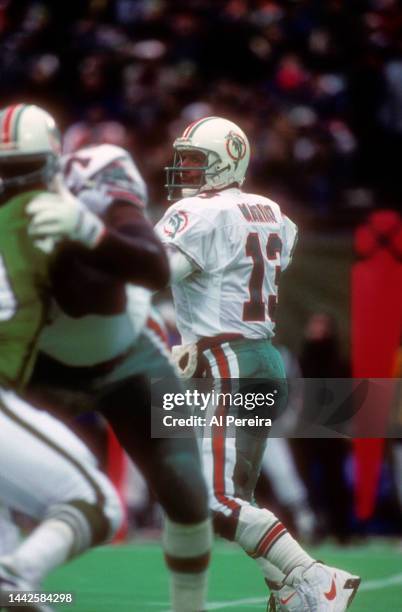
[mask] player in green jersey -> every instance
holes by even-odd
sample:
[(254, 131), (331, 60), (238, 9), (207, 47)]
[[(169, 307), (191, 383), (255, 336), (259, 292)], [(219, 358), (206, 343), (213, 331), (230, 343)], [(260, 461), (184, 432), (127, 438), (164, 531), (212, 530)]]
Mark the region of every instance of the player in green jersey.
[(29, 218), (26, 212), (26, 205), (40, 192), (31, 191), (0, 202), (0, 282), (1, 290), (0, 313), (0, 385), (20, 388), (27, 380), (35, 353), (32, 349), (45, 318), (49, 280), (48, 274), (49, 256), (33, 244), (32, 240), (27, 233)]
[(1, 115), (0, 170), (0, 333), (0, 384), (19, 388), (27, 380), (34, 353), (32, 349), (44, 319), (49, 282), (48, 278), (49, 254), (43, 251), (47, 243), (35, 245), (27, 232), (30, 219), (25, 208), (35, 196), (46, 189), (57, 169), (60, 144), (55, 123), (52, 118), (37, 107), (18, 104), (5, 109)]
[[(62, 424), (46, 413), (34, 409), (16, 395), (15, 390), (21, 389), (28, 379), (35, 355), (37, 337), (46, 317), (50, 283), (50, 267), (55, 240), (33, 239), (29, 235), (30, 217), (28, 208), (40, 194), (48, 190), (57, 173), (60, 144), (55, 123), (50, 115), (36, 106), (19, 104), (5, 109), (0, 116), (0, 500), (8, 506), (39, 520), (39, 526), (10, 554), (0, 558), (0, 608), (7, 610), (13, 591), (36, 590), (46, 574), (69, 558), (110, 537), (121, 524), (121, 512), (119, 499), (110, 482), (97, 468), (95, 459), (84, 445)], [(51, 609), (44, 603), (32, 603), (24, 609), (40, 612)], [(87, 230), (90, 219), (85, 224)]]

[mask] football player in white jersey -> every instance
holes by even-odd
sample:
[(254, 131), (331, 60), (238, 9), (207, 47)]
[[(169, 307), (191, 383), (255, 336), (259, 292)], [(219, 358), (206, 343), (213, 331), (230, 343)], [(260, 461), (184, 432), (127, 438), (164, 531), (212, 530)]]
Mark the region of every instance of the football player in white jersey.
[[(70, 236), (69, 215), (79, 203), (97, 217), (108, 233), (109, 247), (104, 249), (102, 260), (97, 262), (99, 274), (90, 269), (91, 254), (80, 249), (66, 249), (58, 259), (53, 283), (70, 308), (62, 310), (57, 304), (53, 304), (53, 318), (40, 337), (41, 355), (34, 373), (31, 394), (36, 385), (36, 400), (50, 408), (57, 406), (68, 398), (68, 408), (99, 410), (107, 419), (124, 449), (137, 464), (157, 496), (167, 516), (164, 531), (164, 551), (172, 579), (172, 607), (175, 612), (199, 612), (204, 609), (206, 590), (206, 575), (212, 538), (205, 483), (202, 472), (195, 438), (176, 440), (151, 438), (150, 391), (150, 377), (175, 376), (175, 369), (163, 337), (164, 333), (156, 312), (150, 310), (151, 290), (160, 288), (168, 282), (166, 275), (165, 251), (145, 217), (144, 212), (147, 197), (145, 185), (133, 161), (127, 152), (119, 147), (104, 144), (79, 150), (63, 159), (64, 178), (69, 189), (59, 201), (44, 200), (35, 228), (36, 234), (58, 238)], [(126, 282), (118, 282), (109, 274), (117, 268)], [(142, 248), (141, 268), (134, 261)]]
[[(218, 117), (206, 117), (191, 124), (174, 143), (174, 163), (167, 169), (167, 187), (170, 200), (178, 200), (167, 211), (157, 226), (158, 233), (167, 246), (170, 257), (173, 295), (177, 314), (177, 325), (183, 341), (182, 347), (176, 351), (179, 365), (183, 364), (184, 374), (213, 377), (216, 390), (227, 392), (247, 379), (262, 378), (279, 391), (276, 403), (280, 407), (286, 399), (286, 378), (281, 357), (271, 341), (274, 336), (279, 274), (290, 264), (297, 234), (296, 226), (281, 210), (278, 204), (263, 196), (242, 191), (250, 155), (249, 139), (234, 122)], [(212, 427), (212, 432), (203, 438), (203, 459), (216, 531), (223, 536), (236, 541), (260, 566), (271, 589), (270, 609), (299, 611), (312, 610), (340, 612), (348, 607), (361, 580), (345, 572), (316, 562), (303, 550), (272, 512), (252, 505), (252, 497), (265, 444), (265, 436), (251, 435), (246, 429), (238, 427), (234, 436), (225, 435), (225, 427)], [(216, 416), (224, 416), (228, 408), (224, 401), (216, 407)]]

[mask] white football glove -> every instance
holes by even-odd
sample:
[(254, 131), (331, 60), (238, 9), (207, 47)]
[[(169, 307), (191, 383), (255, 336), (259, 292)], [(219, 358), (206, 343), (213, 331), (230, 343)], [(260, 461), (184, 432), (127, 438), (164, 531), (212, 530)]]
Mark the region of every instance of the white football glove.
[(58, 240), (50, 236), (46, 236), (48, 237), (36, 239), (33, 241), (35, 247), (44, 253), (48, 255), (52, 253), (54, 251), (57, 241)]
[(82, 243), (89, 248), (94, 248), (99, 242), (104, 230), (104, 223), (72, 194), (63, 183), (63, 178), (59, 174), (54, 180), (55, 193), (42, 193), (31, 201), (27, 207), (26, 211), (32, 218), (28, 228), (28, 233), (36, 240), (48, 237), (58, 240), (65, 238)]

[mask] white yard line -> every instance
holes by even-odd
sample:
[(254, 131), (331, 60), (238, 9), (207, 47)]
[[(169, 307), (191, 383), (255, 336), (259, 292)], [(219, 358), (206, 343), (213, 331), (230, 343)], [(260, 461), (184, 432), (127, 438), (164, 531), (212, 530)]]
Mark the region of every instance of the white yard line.
[(365, 591), (378, 590), (402, 584), (402, 573), (396, 574), (388, 577), (376, 580), (364, 581), (361, 585), (358, 592), (361, 591)]
[(212, 602), (207, 605), (206, 610), (217, 610), (239, 606), (244, 605), (250, 605), (265, 604), (268, 599), (268, 591), (267, 596), (263, 597), (248, 598), (237, 600), (222, 602)]

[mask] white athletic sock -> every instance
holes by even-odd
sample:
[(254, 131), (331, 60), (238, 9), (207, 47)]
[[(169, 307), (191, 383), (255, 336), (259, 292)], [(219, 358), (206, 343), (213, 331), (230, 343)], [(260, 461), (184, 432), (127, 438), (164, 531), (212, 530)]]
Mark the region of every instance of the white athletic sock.
[(163, 543), (166, 561), (171, 573), (171, 592), (172, 608), (174, 612), (200, 612), (205, 609), (207, 586), (207, 570), (212, 542), (212, 530), (210, 520), (194, 525), (184, 525), (175, 523), (166, 518), (164, 528)]
[(270, 582), (281, 583), (285, 577), (285, 574), (282, 572), (275, 566), (265, 558), (258, 558), (254, 560), (260, 568), (263, 574), (265, 579)]
[(66, 561), (70, 554), (74, 541), (74, 533), (68, 524), (63, 521), (55, 519), (48, 519), (39, 525), (12, 554), (2, 558), (2, 561), (11, 567), (13, 571), (29, 582), (35, 584), (39, 584), (48, 573)]
[(235, 536), (236, 540), (252, 558), (265, 558), (282, 572), (286, 574), (295, 567), (300, 566), (309, 567), (314, 561), (302, 548), (286, 529), (273, 513), (265, 509), (256, 508), (249, 504), (243, 506), (240, 511), (238, 525)]
[(171, 603), (173, 612), (202, 612), (205, 608), (207, 589), (207, 572), (201, 572), (196, 574), (171, 572)]
[(277, 567), (285, 574), (287, 574), (296, 567), (301, 566), (305, 568), (309, 567), (315, 561), (298, 543), (287, 531), (282, 538), (275, 544), (267, 555), (267, 559)]

